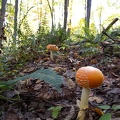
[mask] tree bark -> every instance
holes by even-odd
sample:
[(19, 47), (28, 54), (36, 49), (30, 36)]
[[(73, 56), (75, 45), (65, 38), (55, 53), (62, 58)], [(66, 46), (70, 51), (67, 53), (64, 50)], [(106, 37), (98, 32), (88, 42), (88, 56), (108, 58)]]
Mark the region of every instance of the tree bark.
[[(92, 0), (87, 0), (86, 4), (86, 9), (85, 22), (85, 27), (89, 28), (90, 20), (91, 7), (91, 4)], [(85, 1), (86, 1), (86, 0), (85, 0)]]
[(16, 44), (16, 40), (17, 32), (17, 21), (18, 9), (18, 0), (15, 0), (15, 8), (14, 21), (14, 35), (13, 33), (14, 41), (13, 39), (14, 44)]
[(50, 11), (52, 23), (52, 31), (54, 28), (54, 21), (53, 17), (54, 5), (53, 7), (54, 0), (52, 0), (52, 7), (50, 4), (49, 0), (47, 0)]
[(67, 22), (68, 12), (69, 0), (64, 0), (64, 22), (63, 27), (65, 30), (66, 32), (67, 26)]
[(2, 47), (2, 42), (4, 35), (4, 23), (5, 15), (5, 11), (7, 0), (2, 0), (1, 5), (2, 6), (0, 12), (0, 50)]

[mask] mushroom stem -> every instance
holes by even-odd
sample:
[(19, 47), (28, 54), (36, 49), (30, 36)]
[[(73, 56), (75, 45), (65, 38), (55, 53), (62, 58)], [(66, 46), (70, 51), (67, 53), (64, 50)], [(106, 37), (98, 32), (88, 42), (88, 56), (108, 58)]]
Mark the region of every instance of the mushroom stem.
[(53, 51), (50, 51), (50, 57), (52, 61), (53, 59)]
[(88, 88), (83, 88), (82, 91), (81, 99), (80, 106), (80, 110), (77, 117), (77, 120), (85, 120), (85, 113), (86, 113), (85, 109), (88, 108), (88, 104), (89, 96), (90, 89)]

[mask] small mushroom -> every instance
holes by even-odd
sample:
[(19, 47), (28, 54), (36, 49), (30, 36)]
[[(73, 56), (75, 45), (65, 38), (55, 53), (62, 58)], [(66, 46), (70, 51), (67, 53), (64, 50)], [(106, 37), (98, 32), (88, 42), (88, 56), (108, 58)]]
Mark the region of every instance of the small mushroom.
[(77, 70), (79, 71), (77, 71), (75, 76), (76, 78), (76, 82), (79, 86), (83, 87), (81, 96), (80, 109), (79, 114), (78, 112), (77, 120), (85, 120), (85, 109), (88, 108), (88, 104), (89, 96), (90, 88), (96, 88), (102, 85), (102, 84), (104, 80), (104, 76), (102, 72), (97, 68), (90, 66), (85, 66), (87, 67), (82, 67)]
[(58, 51), (58, 47), (57, 46), (53, 44), (48, 44), (50, 45), (46, 45), (48, 46), (46, 47), (49, 52), (50, 50), (50, 57), (52, 61), (53, 59), (53, 52), (54, 52)]

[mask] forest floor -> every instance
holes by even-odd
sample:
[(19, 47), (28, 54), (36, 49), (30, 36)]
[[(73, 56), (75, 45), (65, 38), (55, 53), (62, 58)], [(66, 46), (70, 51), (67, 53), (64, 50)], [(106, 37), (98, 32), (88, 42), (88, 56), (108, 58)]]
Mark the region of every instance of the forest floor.
[[(73, 49), (68, 51), (64, 54), (63, 55), (63, 51), (56, 55), (55, 56), (53, 61), (52, 62), (49, 58), (49, 53), (41, 54), (37, 59), (30, 61), (26, 62), (23, 67), (19, 70), (19, 75), (23, 75), (32, 73), (33, 72), (42, 67), (47, 68), (51, 68), (64, 77), (65, 81), (62, 86), (62, 93), (58, 94), (55, 90), (50, 87), (50, 85), (41, 80), (34, 79), (30, 78), (23, 81), (22, 81), (14, 86), (14, 89), (5, 91), (3, 94), (8, 98), (11, 98), (7, 100), (0, 100), (0, 120), (76, 120), (77, 114), (79, 109), (78, 106), (80, 99), (82, 88), (77, 85), (76, 86), (75, 77), (75, 73), (80, 67), (87, 66), (93, 66), (98, 68), (103, 72), (105, 76), (105, 80), (101, 87), (94, 89), (91, 90), (89, 98), (89, 109), (86, 110), (86, 120), (99, 120), (102, 111), (105, 113), (110, 113), (112, 117), (112, 120), (120, 120), (120, 109), (112, 109), (112, 106), (117, 105), (115, 106), (120, 105), (120, 58), (116, 57), (107, 57), (109, 56), (99, 54), (91, 56), (85, 57), (84, 58), (79, 55), (80, 54), (75, 51), (77, 50), (73, 48)], [(49, 110), (50, 107), (56, 107), (58, 108), (58, 110), (53, 109), (54, 111), (55, 116), (59, 110), (59, 112), (57, 118), (53, 118), (52, 113), (52, 110)], [(101, 109), (97, 110), (93, 109), (101, 105), (106, 107), (110, 106), (110, 108), (105, 110)], [(16, 63), (12, 63), (14, 61), (10, 61), (13, 66)], [(15, 71), (14, 68), (11, 68), (12, 71)]]

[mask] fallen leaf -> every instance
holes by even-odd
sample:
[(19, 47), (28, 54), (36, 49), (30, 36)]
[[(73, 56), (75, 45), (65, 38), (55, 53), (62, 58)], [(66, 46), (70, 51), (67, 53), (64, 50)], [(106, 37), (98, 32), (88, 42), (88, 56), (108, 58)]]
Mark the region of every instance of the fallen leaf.
[(25, 73), (27, 73), (32, 72), (36, 69), (33, 67), (29, 67), (31, 68), (27, 68), (22, 71)]
[(62, 72), (66, 72), (66, 68), (62, 67), (56, 67), (53, 69), (57, 72), (61, 73)]
[(76, 73), (72, 70), (67, 70), (63, 75), (68, 77), (69, 78), (74, 78), (75, 74)]
[(93, 97), (89, 97), (89, 101), (93, 102), (94, 100), (96, 103), (100, 103), (104, 101), (104, 99), (100, 97), (95, 96)]
[(76, 87), (76, 85), (73, 81), (72, 79), (65, 79), (63, 84), (69, 88), (70, 89), (72, 89)]
[(36, 84), (34, 87), (34, 90), (38, 90), (41, 89), (42, 85), (43, 84), (38, 83), (40, 84)]
[(102, 116), (104, 114), (102, 110), (99, 108), (92, 108), (92, 110), (96, 112), (99, 116)]

